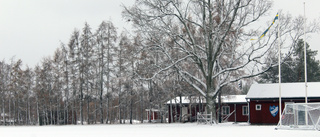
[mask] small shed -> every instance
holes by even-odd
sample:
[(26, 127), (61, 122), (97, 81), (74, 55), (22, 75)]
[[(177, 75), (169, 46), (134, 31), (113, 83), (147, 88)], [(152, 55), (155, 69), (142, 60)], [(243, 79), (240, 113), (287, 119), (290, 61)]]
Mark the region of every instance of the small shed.
[[(253, 84), (250, 88), (247, 94), (246, 98), (249, 102), (249, 122), (252, 124), (277, 124), (279, 120), (279, 83), (274, 83), (272, 84)], [(305, 83), (281, 83), (281, 105), (283, 110), (286, 104), (291, 103), (298, 103), (305, 102)], [(320, 82), (307, 82), (308, 87), (307, 89), (308, 93), (308, 102), (320, 102)]]

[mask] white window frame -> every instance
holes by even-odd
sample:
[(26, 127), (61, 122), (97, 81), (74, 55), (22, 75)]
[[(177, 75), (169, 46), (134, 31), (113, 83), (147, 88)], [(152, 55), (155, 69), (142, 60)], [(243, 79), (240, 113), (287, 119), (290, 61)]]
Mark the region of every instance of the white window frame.
[(249, 115), (249, 113), (248, 106), (242, 106), (242, 115), (247, 115), (245, 116)]
[(262, 109), (262, 105), (260, 104), (256, 104), (255, 107), (256, 110), (259, 111)]
[[(222, 115), (226, 115), (230, 114), (230, 106), (222, 106)], [(227, 108), (227, 109), (226, 110), (226, 108)]]

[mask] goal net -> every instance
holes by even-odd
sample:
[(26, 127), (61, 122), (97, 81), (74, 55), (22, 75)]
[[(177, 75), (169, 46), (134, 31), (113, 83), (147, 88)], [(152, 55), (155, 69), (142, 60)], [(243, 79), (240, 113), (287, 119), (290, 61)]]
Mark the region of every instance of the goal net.
[(290, 104), (286, 104), (282, 114), (281, 119), (278, 124), (276, 129), (311, 129), (320, 130), (320, 103), (292, 103)]

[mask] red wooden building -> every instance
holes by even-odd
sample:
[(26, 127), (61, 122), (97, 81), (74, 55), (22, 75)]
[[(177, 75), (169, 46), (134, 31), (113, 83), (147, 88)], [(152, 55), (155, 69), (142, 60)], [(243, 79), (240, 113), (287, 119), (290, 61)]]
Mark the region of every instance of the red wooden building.
[(248, 115), (249, 113), (248, 108), (248, 104), (245, 98), (247, 96), (245, 95), (231, 95), (227, 96), (223, 96), (221, 97), (222, 107), (221, 106), (222, 112), (222, 120), (226, 122), (248, 122)]
[[(274, 84), (253, 84), (250, 88), (248, 93), (246, 97), (247, 101), (249, 101), (249, 122), (252, 124), (277, 124), (279, 120), (279, 84), (278, 83)], [(281, 83), (281, 94), (282, 106), (281, 110), (284, 110), (285, 104), (290, 103), (296, 103), (305, 102), (305, 83)], [(308, 82), (308, 89), (307, 87), (308, 95), (308, 102), (320, 102), (320, 82)], [(300, 115), (304, 118), (304, 113)]]
[[(176, 97), (176, 98), (172, 100), (167, 102), (168, 108), (168, 122), (171, 122), (171, 118), (173, 123), (180, 120), (180, 115), (182, 122), (184, 122), (188, 121), (192, 122), (196, 121), (196, 116), (197, 112), (206, 113), (205, 106), (206, 108), (206, 102), (204, 97), (187, 97), (183, 96), (180, 98), (181, 97)], [(230, 95), (228, 96), (222, 96), (221, 99), (222, 104), (221, 105), (221, 109), (222, 117), (224, 122), (247, 122), (248, 120), (248, 104), (245, 99), (246, 95)], [(217, 108), (216, 112), (220, 111), (217, 104), (216, 108)], [(173, 112), (171, 117), (171, 111)]]
[(199, 112), (204, 113), (205, 111), (205, 101), (204, 97), (200, 97), (192, 96), (190, 97), (183, 96), (179, 97), (176, 97), (176, 98), (169, 101), (165, 104), (168, 106), (168, 121), (169, 123), (173, 122), (177, 122), (180, 121), (180, 117), (182, 122), (186, 122), (188, 121), (192, 122), (196, 121), (196, 114)]

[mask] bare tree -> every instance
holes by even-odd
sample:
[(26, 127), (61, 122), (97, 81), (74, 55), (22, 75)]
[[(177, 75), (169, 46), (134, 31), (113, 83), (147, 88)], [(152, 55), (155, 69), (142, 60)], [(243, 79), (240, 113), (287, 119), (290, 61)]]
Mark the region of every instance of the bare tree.
[[(140, 32), (149, 43), (144, 43), (146, 47), (151, 46), (157, 49), (168, 61), (160, 67), (158, 67), (152, 77), (147, 77), (147, 79), (152, 79), (162, 72), (174, 68), (182, 78), (201, 94), (206, 97), (208, 105), (208, 112), (215, 112), (214, 103), (216, 98), (222, 87), (245, 78), (253, 77), (259, 75), (278, 63), (270, 61), (271, 51), (276, 50), (277, 43), (276, 30), (269, 30), (268, 35), (265, 35), (263, 39), (251, 42), (250, 39), (256, 37), (263, 30), (252, 30), (254, 23), (267, 14), (271, 7), (272, 2), (268, 1), (248, 0), (191, 0), (187, 1), (175, 0), (137, 0), (135, 4), (131, 7), (124, 7), (123, 15), (134, 24), (136, 31)], [(301, 31), (302, 26), (298, 24), (297, 20), (293, 20), (291, 16), (280, 15), (281, 20), (278, 24), (281, 32), (282, 41), (278, 44), (284, 45), (287, 41), (294, 41), (302, 35)], [(198, 73), (191, 73), (184, 64), (188, 64), (197, 69)], [(171, 54), (174, 50), (179, 53), (178, 57)], [(175, 44), (168, 44), (164, 41), (173, 41)], [(310, 31), (313, 30), (309, 28), (306, 30)]]
[[(82, 34), (80, 38), (81, 39), (81, 43), (79, 49), (79, 61), (80, 65), (79, 69), (80, 71), (79, 76), (80, 74), (80, 112), (81, 124), (83, 124), (83, 100), (86, 99), (87, 99), (87, 122), (89, 125), (89, 103), (91, 96), (89, 92), (90, 84), (90, 78), (92, 74), (93, 48), (95, 41), (90, 27), (88, 23), (85, 23), (85, 27), (83, 29)], [(86, 90), (86, 95), (84, 94), (84, 90)]]
[(3, 60), (4, 61), (0, 61), (0, 82), (1, 80), (0, 89), (0, 93), (2, 97), (1, 96), (2, 102), (2, 106), (1, 110), (2, 118), (3, 123), (1, 124), (5, 125), (7, 121), (6, 122), (6, 117), (10, 112), (8, 113), (6, 110), (6, 105), (10, 103), (9, 100), (9, 93), (8, 95), (9, 86), (11, 80), (10, 79), (10, 68), (11, 68), (9, 64), (8, 64)]
[(34, 74), (32, 70), (28, 67), (27, 67), (23, 73), (23, 78), (24, 84), (23, 82), (24, 90), (23, 88), (24, 94), (24, 101), (26, 106), (25, 111), (26, 109), (25, 114), (25, 123), (26, 125), (30, 125), (31, 123), (31, 105), (32, 107), (31, 103), (32, 91), (31, 91), (33, 87), (34, 83), (33, 84), (34, 78)]
[(70, 64), (69, 53), (68, 49), (65, 44), (61, 43), (62, 57), (62, 69), (61, 67), (62, 72), (61, 72), (63, 76), (62, 83), (64, 83), (63, 89), (64, 95), (64, 124), (68, 124), (69, 122), (69, 109), (70, 91), (69, 85), (70, 83)]
[[(97, 44), (96, 45), (97, 47), (96, 52), (99, 62), (98, 69), (100, 74), (99, 77), (99, 87), (100, 91), (99, 96), (99, 101), (100, 107), (99, 105), (100, 113), (100, 122), (103, 123), (103, 115), (104, 117), (103, 110), (103, 95), (108, 93), (110, 89), (110, 80), (111, 66), (113, 59), (113, 52), (112, 54), (117, 38), (117, 32), (112, 22), (108, 21), (107, 23), (103, 21), (100, 25), (95, 35), (96, 37)], [(109, 100), (110, 99), (106, 98), (107, 102), (107, 109), (106, 107), (107, 112), (106, 117), (107, 115), (106, 121), (108, 124), (109, 116), (109, 103), (108, 105)], [(105, 82), (105, 77), (107, 77), (107, 78)], [(106, 90), (106, 93), (103, 92)], [(104, 88), (105, 86), (106, 84), (106, 88)]]

